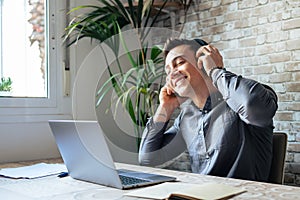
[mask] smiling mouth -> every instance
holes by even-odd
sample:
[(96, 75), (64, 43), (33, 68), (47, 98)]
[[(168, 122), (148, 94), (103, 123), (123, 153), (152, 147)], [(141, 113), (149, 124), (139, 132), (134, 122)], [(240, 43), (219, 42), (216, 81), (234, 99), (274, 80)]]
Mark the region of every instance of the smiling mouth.
[(187, 76), (182, 76), (176, 80), (174, 86), (175, 84), (175, 88), (178, 84), (178, 83), (182, 82), (182, 81), (187, 79)]

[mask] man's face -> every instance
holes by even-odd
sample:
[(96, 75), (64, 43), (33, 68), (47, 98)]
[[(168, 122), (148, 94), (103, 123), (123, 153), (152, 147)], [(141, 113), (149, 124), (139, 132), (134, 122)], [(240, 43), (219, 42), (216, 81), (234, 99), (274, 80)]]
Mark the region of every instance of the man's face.
[(168, 86), (172, 88), (176, 93), (183, 97), (189, 97), (194, 94), (194, 88), (199, 86), (199, 80), (202, 80), (202, 77), (197, 66), (197, 62), (195, 56), (195, 52), (187, 45), (181, 45), (172, 49), (168, 54), (165, 61), (166, 61), (165, 70), (167, 74), (167, 80)]

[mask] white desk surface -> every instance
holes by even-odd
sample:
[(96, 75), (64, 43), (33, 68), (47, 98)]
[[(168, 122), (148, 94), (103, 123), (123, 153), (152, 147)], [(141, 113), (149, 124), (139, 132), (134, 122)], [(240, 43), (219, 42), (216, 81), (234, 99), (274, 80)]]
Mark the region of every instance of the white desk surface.
[[(87, 200), (92, 199), (111, 200), (115, 200), (119, 199), (126, 200), (141, 199), (122, 195), (132, 190), (121, 190), (107, 187), (100, 185), (77, 180), (73, 179), (70, 177), (59, 178), (55, 175), (42, 178), (32, 179), (16, 179), (0, 178), (0, 199), (27, 200), (25, 199), (54, 200)], [(127, 169), (146, 172), (155, 173), (177, 177), (177, 180), (183, 182), (200, 184), (210, 182), (214, 182), (243, 188), (248, 191), (232, 198), (233, 199), (284, 199), (291, 200), (300, 199), (300, 187), (289, 186), (259, 182), (209, 176), (183, 172), (146, 167), (117, 163), (117, 168)], [(45, 161), (41, 160), (43, 161), (0, 164), (0, 168), (14, 167), (18, 167)], [(52, 163), (61, 162), (60, 158), (57, 160), (46, 161)]]

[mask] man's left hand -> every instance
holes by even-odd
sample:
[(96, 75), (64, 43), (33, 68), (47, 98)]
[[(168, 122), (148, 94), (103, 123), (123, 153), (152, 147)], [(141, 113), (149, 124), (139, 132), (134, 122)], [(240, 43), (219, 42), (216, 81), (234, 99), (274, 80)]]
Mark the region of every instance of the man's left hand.
[(216, 67), (223, 68), (224, 64), (223, 65), (223, 60), (222, 56), (217, 48), (211, 45), (207, 45), (205, 46), (201, 46), (196, 53), (196, 58), (198, 58), (197, 65), (200, 70), (204, 68), (204, 69), (208, 75), (212, 69)]

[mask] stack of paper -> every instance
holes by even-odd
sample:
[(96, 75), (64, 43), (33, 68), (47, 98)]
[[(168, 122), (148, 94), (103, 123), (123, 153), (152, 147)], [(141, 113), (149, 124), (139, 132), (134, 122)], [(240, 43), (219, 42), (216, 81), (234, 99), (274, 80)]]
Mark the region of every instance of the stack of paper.
[(67, 169), (64, 164), (53, 164), (39, 163), (34, 165), (21, 167), (13, 168), (9, 168), (1, 169), (0, 171), (0, 175), (3, 176), (11, 178), (30, 178), (28, 179), (41, 177), (57, 174), (64, 172), (67, 172)]

